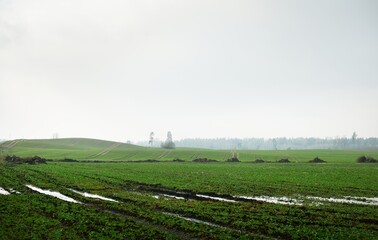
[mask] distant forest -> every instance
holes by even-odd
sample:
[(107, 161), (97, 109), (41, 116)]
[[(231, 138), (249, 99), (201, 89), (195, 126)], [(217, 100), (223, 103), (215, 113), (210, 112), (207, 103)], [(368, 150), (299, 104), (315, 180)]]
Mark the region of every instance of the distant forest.
[[(354, 135), (350, 138), (285, 138), (287, 137), (265, 139), (263, 138), (245, 138), (241, 139), (237, 138), (226, 138), (204, 139), (199, 138), (193, 139), (185, 139), (174, 141), (176, 147), (198, 148), (217, 149), (228, 149), (251, 150), (274, 150), (307, 149), (353, 149), (378, 150), (378, 138), (358, 138)], [(158, 139), (153, 143), (153, 146), (159, 147), (161, 143)], [(148, 141), (144, 142), (139, 142), (138, 145), (148, 146)]]

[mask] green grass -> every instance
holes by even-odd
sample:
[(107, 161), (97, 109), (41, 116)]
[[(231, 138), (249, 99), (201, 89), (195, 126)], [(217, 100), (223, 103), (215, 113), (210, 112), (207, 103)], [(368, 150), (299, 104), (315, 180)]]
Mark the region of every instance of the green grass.
[[(194, 238), (205, 239), (260, 239), (265, 238), (294, 239), (378, 239), (378, 206), (335, 203), (315, 204), (305, 196), (343, 198), (347, 196), (370, 198), (378, 196), (378, 164), (356, 164), (357, 157), (365, 155), (378, 158), (378, 152), (335, 150), (302, 150), (270, 151), (242, 150), (238, 151), (240, 163), (223, 162), (231, 156), (231, 151), (181, 148), (170, 150), (144, 147), (102, 140), (72, 138), (68, 139), (10, 141), (0, 145), (1, 155), (13, 154), (23, 157), (36, 155), (50, 159), (73, 158), (84, 162), (48, 162), (48, 164), (32, 165), (25, 164), (17, 165), (0, 162), (0, 188), (17, 190), (21, 194), (0, 195), (0, 236), (5, 239), (186, 239)], [(225, 202), (201, 199), (181, 200), (163, 197), (162, 192), (184, 192), (194, 194), (208, 194), (216, 196), (253, 196), (290, 197), (303, 200), (303, 206), (274, 204), (258, 201)], [(70, 203), (32, 191), (24, 185), (31, 184), (41, 188), (58, 191), (83, 203), (79, 204)], [(118, 203), (86, 198), (67, 189), (72, 188), (116, 199)], [(181, 219), (173, 214), (217, 224), (212, 226)], [(221, 161), (216, 163), (194, 163), (190, 161), (196, 158), (207, 158)], [(315, 157), (326, 160), (328, 164), (311, 164), (307, 162)], [(162, 162), (123, 162), (149, 159), (159, 160)], [(291, 163), (274, 163), (281, 158), (289, 158)], [(251, 163), (257, 158), (270, 162), (261, 164)], [(187, 162), (171, 162), (178, 158)]]
[(323, 197), (340, 197), (347, 196), (376, 197), (378, 193), (378, 188), (376, 184), (378, 180), (378, 164), (337, 163), (333, 164), (307, 164), (303, 163), (285, 164), (260, 164), (238, 163), (234, 164), (218, 163), (205, 164), (201, 163), (176, 163), (133, 163), (127, 164), (99, 163), (95, 164), (85, 163), (51, 163), (44, 165), (22, 167), (25, 168), (38, 170), (61, 180), (67, 179), (66, 175), (97, 177), (104, 180), (118, 181), (119, 185), (124, 181), (128, 180), (152, 184), (160, 184), (169, 188), (188, 189), (197, 192), (213, 192), (222, 194), (241, 195), (264, 195), (285, 196), (308, 195), (319, 195)]
[[(216, 201), (180, 200), (153, 197), (153, 189), (168, 189), (174, 191), (190, 191), (203, 194), (208, 193), (255, 196), (265, 195), (272, 196), (293, 196), (342, 197), (347, 196), (378, 197), (378, 164), (341, 163), (323, 164), (292, 163), (288, 164), (214, 163), (209, 164), (161, 162), (157, 163), (74, 163), (50, 162), (42, 165), (18, 165), (0, 164), (0, 186), (6, 189), (15, 189), (22, 194), (0, 195), (0, 234), (10, 239), (40, 238), (57, 239), (63, 238), (78, 239), (134, 238), (139, 239), (199, 238), (208, 239), (261, 239), (262, 235), (268, 238), (295, 239), (376, 239), (378, 235), (378, 207), (352, 204), (330, 203), (319, 205), (290, 206), (258, 202), (239, 202), (233, 203)], [(32, 184), (44, 189), (52, 189), (85, 203), (81, 205), (69, 203), (31, 191), (23, 184)], [(110, 203), (99, 200), (85, 198), (66, 189), (73, 188), (116, 199), (120, 203)], [(228, 227), (226, 229), (188, 221), (172, 216), (165, 215), (164, 212), (174, 213)], [(144, 223), (118, 215), (111, 215), (108, 211), (138, 219)]]
[[(94, 139), (74, 138), (69, 138), (65, 139), (27, 140), (22, 140), (16, 143), (12, 146), (12, 142), (6, 142), (0, 145), (2, 155), (15, 155), (24, 157), (37, 155), (49, 159), (58, 159), (71, 158), (79, 160), (100, 160), (127, 161), (146, 160), (150, 159), (164, 161), (170, 161), (178, 158), (186, 161), (190, 161), (196, 158), (206, 158), (224, 161), (231, 157), (231, 150), (220, 150), (198, 149), (180, 148), (169, 150), (158, 148), (152, 148), (142, 147), (134, 145)], [(279, 150), (275, 151), (271, 150), (241, 150), (237, 152), (241, 161), (253, 161), (258, 158), (273, 162), (283, 158), (287, 158), (292, 162), (307, 162), (313, 158), (318, 157), (332, 163), (350, 163), (355, 162), (358, 157), (362, 155), (371, 156), (378, 159), (378, 152), (351, 151), (349, 150)]]

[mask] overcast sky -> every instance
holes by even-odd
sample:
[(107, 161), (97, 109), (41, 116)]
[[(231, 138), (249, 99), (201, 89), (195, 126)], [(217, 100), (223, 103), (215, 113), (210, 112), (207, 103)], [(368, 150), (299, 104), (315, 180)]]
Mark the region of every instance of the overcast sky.
[(378, 137), (378, 0), (194, 0), (126, 0), (121, 1), (75, 0), (0, 0), (0, 139), (33, 138), (51, 138), (54, 132), (61, 137), (87, 137), (123, 141), (148, 140), (150, 131), (154, 131), (157, 138), (164, 139), (167, 131), (171, 130), (174, 139), (188, 138), (239, 137), (350, 137), (355, 130), (360, 137)]

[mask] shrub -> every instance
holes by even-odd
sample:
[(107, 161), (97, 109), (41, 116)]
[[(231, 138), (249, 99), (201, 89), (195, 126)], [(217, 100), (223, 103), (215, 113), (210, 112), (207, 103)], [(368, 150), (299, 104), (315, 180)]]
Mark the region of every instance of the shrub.
[(228, 159), (227, 158), (226, 162), (240, 162), (240, 160), (236, 157), (232, 157)]
[(378, 162), (377, 160), (372, 157), (370, 157), (362, 156), (358, 158), (357, 161), (359, 163), (374, 163)]
[(178, 158), (176, 159), (174, 159), (173, 162), (184, 162), (186, 161)]
[(5, 161), (8, 163), (20, 164), (24, 163), (33, 164), (42, 164), (40, 163), (46, 164), (46, 159), (42, 158), (38, 156), (22, 158), (14, 155), (12, 156), (7, 155), (5, 158)]
[(203, 158), (198, 158), (191, 161), (196, 162), (217, 162), (219, 161), (211, 159)]
[(318, 157), (313, 158), (315, 159), (308, 161), (311, 163), (325, 163), (327, 162), (323, 160)]

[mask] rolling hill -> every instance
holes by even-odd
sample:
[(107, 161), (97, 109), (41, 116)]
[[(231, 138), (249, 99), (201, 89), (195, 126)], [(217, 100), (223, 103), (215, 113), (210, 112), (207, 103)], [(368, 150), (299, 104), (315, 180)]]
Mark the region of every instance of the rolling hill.
[[(206, 158), (224, 161), (231, 157), (232, 150), (220, 150), (198, 149), (182, 148), (172, 149), (152, 148), (117, 142), (94, 139), (82, 138), (62, 138), (60, 139), (36, 139), (32, 140), (22, 139), (7, 141), (0, 144), (0, 154), (4, 156), (7, 155), (16, 155), (22, 157), (33, 156), (37, 155), (49, 159), (57, 160), (66, 158), (70, 158), (80, 160), (99, 160), (126, 161), (149, 160), (171, 161), (177, 159), (188, 161), (198, 158)], [(362, 155), (372, 156), (378, 159), (378, 152), (373, 152), (342, 150), (237, 150), (240, 161), (254, 161), (257, 159), (261, 159), (269, 161), (276, 161), (286, 157), (292, 162), (307, 162), (315, 157), (319, 157), (329, 162), (355, 162), (358, 157)]]

